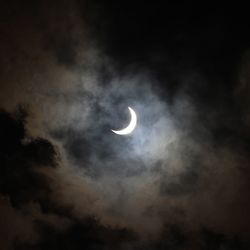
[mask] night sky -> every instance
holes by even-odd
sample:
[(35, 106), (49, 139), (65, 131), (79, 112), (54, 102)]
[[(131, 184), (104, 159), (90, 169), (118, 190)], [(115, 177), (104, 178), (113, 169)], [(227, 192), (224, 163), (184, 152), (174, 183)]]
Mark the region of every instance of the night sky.
[[(227, 5), (197, 4), (187, 0), (185, 4), (169, 1), (144, 1), (60, 0), (16, 1), (1, 1), (0, 13), (0, 250), (187, 250), (250, 250), (250, 65), (249, 12), (246, 6)], [(122, 129), (130, 120), (128, 105), (137, 112), (137, 128), (129, 135), (123, 136), (112, 133), (111, 129)]]

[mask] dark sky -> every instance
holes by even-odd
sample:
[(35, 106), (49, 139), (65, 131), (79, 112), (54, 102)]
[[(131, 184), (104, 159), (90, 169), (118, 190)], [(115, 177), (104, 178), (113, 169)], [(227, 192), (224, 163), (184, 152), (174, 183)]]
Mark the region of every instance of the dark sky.
[[(98, 0), (10, 1), (1, 2), (0, 11), (0, 249), (7, 250), (76, 250), (80, 249), (93, 250), (245, 250), (250, 249), (250, 104), (249, 100), (250, 40), (248, 36), (249, 20), (246, 6), (201, 4), (153, 1), (104, 1)], [(122, 128), (129, 120), (128, 105), (137, 112), (138, 123), (136, 129), (128, 136), (115, 135), (111, 130)]]

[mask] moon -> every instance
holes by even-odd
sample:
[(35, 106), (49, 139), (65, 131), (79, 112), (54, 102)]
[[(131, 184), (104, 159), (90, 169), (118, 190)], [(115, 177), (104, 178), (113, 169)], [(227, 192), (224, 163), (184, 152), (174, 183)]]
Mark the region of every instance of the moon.
[(135, 129), (137, 122), (137, 116), (134, 110), (130, 107), (128, 107), (128, 108), (130, 112), (131, 118), (130, 122), (128, 126), (120, 130), (110, 130), (116, 134), (121, 135), (125, 135), (129, 134)]

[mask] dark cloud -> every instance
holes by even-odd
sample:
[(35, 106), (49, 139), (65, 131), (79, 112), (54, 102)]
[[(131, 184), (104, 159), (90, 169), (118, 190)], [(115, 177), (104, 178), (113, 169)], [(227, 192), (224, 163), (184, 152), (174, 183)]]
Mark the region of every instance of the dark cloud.
[[(37, 171), (37, 167), (52, 167), (56, 166), (56, 151), (49, 141), (41, 138), (27, 138), (25, 127), (25, 117), (18, 118), (12, 117), (9, 113), (2, 111), (0, 115), (1, 131), (0, 139), (1, 147), (1, 190), (0, 188), (1, 193), (8, 196), (15, 207), (25, 202), (34, 201), (40, 202), (50, 193), (49, 180), (44, 174)], [(28, 139), (28, 143), (24, 141)]]
[(68, 38), (62, 37), (56, 37), (56, 40), (52, 35), (52, 38), (47, 42), (48, 46), (46, 47), (52, 51), (59, 63), (69, 67), (74, 67), (76, 66), (76, 62), (77, 46), (77, 42)]
[(58, 158), (55, 147), (46, 139), (28, 137), (25, 126), (27, 114), (21, 107), (14, 115), (2, 110), (0, 114), (1, 132), (0, 136), (1, 142), (1, 164), (0, 193), (4, 196), (9, 198), (12, 206), (22, 211), (22, 207), (27, 206), (32, 203), (38, 203), (43, 214), (52, 214), (70, 220), (72, 224), (69, 229), (61, 231), (52, 226), (45, 220), (40, 220), (34, 216), (35, 231), (39, 234), (40, 239), (37, 243), (27, 244), (16, 241), (17, 249), (68, 249), (71, 245), (76, 249), (101, 249), (112, 248), (121, 249), (125, 245), (136, 239), (135, 234), (127, 229), (112, 228), (103, 225), (94, 218), (88, 218), (81, 220), (75, 219), (72, 213), (73, 206), (69, 205), (61, 205), (54, 202), (51, 198), (52, 187), (49, 176), (44, 172), (40, 172), (39, 169), (53, 168), (58, 165)]
[(182, 195), (189, 194), (196, 191), (197, 189), (197, 182), (198, 174), (189, 170), (186, 171), (188, 172), (178, 175), (180, 176), (174, 177), (173, 176), (170, 184), (163, 180), (167, 178), (163, 178), (160, 189), (161, 194), (174, 195)]
[(161, 236), (161, 239), (156, 244), (156, 249), (202, 249), (206, 250), (211, 249), (224, 249), (228, 250), (239, 249), (247, 249), (248, 245), (247, 241), (242, 241), (238, 239), (233, 237), (231, 238), (227, 237), (223, 234), (217, 233), (208, 229), (202, 229), (201, 231), (197, 232), (188, 233), (182, 230), (174, 225), (164, 230)]
[(115, 229), (101, 225), (96, 219), (90, 217), (83, 220), (74, 221), (72, 225), (67, 230), (61, 231), (55, 231), (55, 229), (39, 221), (36, 222), (36, 227), (42, 237), (38, 243), (34, 244), (26, 244), (18, 245), (15, 249), (19, 250), (28, 249), (32, 250), (45, 249), (85, 249), (130, 249), (135, 250), (150, 249), (154, 250), (159, 249), (170, 249), (177, 250), (190, 249), (215, 250), (219, 249), (232, 250), (247, 250), (249, 245), (249, 241), (243, 241), (235, 237), (228, 237), (220, 233), (218, 233), (208, 229), (203, 229), (196, 232), (187, 232), (174, 225), (170, 225), (164, 229), (160, 236), (156, 239), (151, 241), (140, 241), (137, 235), (125, 228)]
[[(64, 1), (44, 1), (6, 2), (0, 9), (0, 29), (1, 33), (0, 50), (0, 127), (0, 248), (8, 249), (122, 249), (140, 250), (168, 249), (243, 249), (249, 249), (250, 222), (248, 212), (250, 208), (249, 193), (249, 149), (250, 132), (249, 99), (249, 54), (248, 21), (243, 6), (229, 10), (228, 6), (199, 6), (190, 2), (182, 4), (169, 2), (147, 3), (143, 1), (111, 1), (107, 3), (99, 0)], [(129, 122), (128, 106), (134, 107), (138, 116), (138, 125), (132, 134), (124, 137), (115, 135), (110, 129), (119, 129)], [(242, 17), (234, 18), (239, 12)]]
[(96, 219), (92, 218), (86, 218), (86, 219), (77, 221), (73, 223), (71, 227), (65, 231), (61, 232), (56, 231), (52, 228), (47, 225), (37, 221), (37, 226), (39, 230), (42, 237), (41, 241), (34, 245), (29, 245), (19, 246), (15, 249), (23, 250), (22, 249), (62, 249), (94, 249), (124, 249), (132, 243), (137, 240), (137, 236), (132, 232), (124, 228), (120, 229), (114, 229), (101, 225)]

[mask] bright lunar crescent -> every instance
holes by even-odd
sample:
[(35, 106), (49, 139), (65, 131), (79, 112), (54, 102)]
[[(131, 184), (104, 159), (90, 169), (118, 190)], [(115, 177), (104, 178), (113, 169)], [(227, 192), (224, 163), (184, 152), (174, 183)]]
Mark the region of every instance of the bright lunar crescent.
[(130, 111), (131, 119), (129, 124), (126, 128), (119, 130), (110, 130), (113, 132), (119, 135), (125, 135), (129, 134), (135, 129), (137, 122), (137, 117), (135, 111), (130, 107), (128, 107), (129, 111)]

